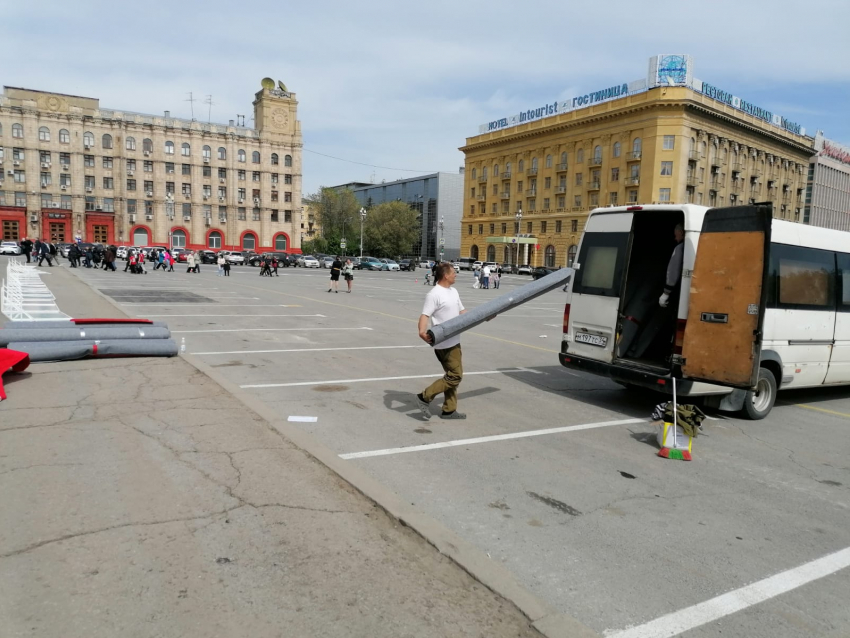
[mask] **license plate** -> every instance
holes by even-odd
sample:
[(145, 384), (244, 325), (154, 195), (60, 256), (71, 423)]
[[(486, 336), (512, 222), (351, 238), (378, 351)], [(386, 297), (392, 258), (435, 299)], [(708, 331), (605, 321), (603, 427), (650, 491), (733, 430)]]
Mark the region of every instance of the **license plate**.
[(607, 346), (608, 338), (609, 337), (594, 335), (587, 333), (580, 332), (575, 334), (574, 341), (599, 347), (603, 347)]

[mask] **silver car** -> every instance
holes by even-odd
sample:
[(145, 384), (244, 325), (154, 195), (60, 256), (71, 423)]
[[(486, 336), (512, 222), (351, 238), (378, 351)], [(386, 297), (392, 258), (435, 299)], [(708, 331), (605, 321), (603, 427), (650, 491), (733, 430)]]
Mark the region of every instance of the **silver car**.
[(5, 241), (0, 244), (0, 254), (15, 255), (20, 255), (22, 251), (20, 247), (16, 242), (10, 241)]

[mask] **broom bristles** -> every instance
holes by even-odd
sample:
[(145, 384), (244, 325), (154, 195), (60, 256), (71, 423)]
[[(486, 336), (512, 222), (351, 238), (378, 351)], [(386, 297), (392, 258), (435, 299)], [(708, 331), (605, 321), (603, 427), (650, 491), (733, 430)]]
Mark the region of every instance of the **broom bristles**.
[(662, 447), (657, 454), (659, 457), (677, 460), (690, 461), (692, 460), (691, 453), (687, 450), (666, 448), (668, 447)]

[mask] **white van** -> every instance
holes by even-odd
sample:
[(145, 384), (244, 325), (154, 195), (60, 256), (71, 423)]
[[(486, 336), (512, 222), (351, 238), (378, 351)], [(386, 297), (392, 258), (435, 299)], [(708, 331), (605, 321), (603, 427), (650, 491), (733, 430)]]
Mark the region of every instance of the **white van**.
[(473, 270), (473, 265), (476, 260), (470, 257), (462, 257), (456, 260), (459, 266), (459, 269), (464, 270)]
[[(592, 210), (579, 247), (574, 278), (564, 316), (564, 331), (559, 359), (563, 365), (610, 377), (621, 384), (672, 392), (671, 378), (676, 377), (678, 393), (683, 396), (708, 395), (707, 404), (724, 410), (742, 410), (751, 419), (762, 419), (772, 410), (778, 389), (850, 384), (850, 233), (772, 219), (771, 205), (712, 208), (693, 205), (647, 205)], [(684, 227), (682, 274), (664, 309), (660, 304), (671, 254), (676, 246), (674, 230), (678, 223)]]

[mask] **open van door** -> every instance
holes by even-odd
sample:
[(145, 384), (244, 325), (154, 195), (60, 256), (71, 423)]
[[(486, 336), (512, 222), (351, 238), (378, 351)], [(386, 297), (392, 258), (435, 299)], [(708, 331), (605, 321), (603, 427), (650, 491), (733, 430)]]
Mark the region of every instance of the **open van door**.
[(767, 278), (772, 212), (772, 207), (759, 205), (711, 209), (705, 214), (690, 284), (689, 306), (682, 349), (682, 374), (687, 378), (746, 389), (754, 388), (758, 379), (764, 315), (767, 292)]

